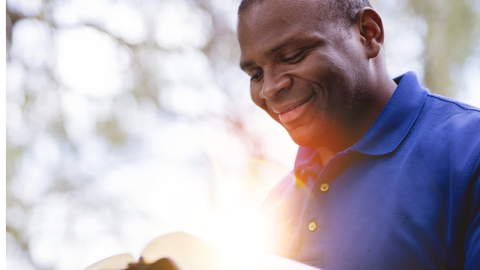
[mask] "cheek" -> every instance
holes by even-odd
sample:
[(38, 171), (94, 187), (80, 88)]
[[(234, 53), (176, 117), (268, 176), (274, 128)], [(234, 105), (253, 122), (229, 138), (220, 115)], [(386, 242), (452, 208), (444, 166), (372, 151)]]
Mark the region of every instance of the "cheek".
[(265, 110), (266, 108), (265, 101), (261, 98), (260, 97), (261, 85), (257, 83), (251, 83), (250, 88), (250, 92), (252, 101), (258, 106)]
[(280, 123), (281, 123), (277, 114), (274, 113), (269, 111), (265, 100), (259, 97), (261, 96), (259, 96), (261, 89), (261, 87), (254, 87), (252, 84), (250, 92), (252, 101), (259, 107), (263, 109), (265, 111), (276, 121)]
[(332, 71), (335, 67), (335, 62), (332, 58), (328, 53), (317, 51), (313, 52), (306, 58), (300, 63), (294, 67), (294, 70), (292, 70), (292, 74), (300, 78), (304, 81), (314, 84), (323, 86), (334, 79), (338, 83), (338, 79)]

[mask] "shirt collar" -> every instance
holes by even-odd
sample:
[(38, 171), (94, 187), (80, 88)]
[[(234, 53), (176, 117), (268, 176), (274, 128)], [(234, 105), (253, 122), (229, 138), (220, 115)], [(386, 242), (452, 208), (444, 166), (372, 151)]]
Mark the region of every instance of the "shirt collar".
[[(353, 151), (369, 155), (382, 155), (387, 154), (395, 150), (401, 143), (408, 133), (421, 112), (427, 96), (428, 90), (420, 85), (417, 77), (415, 73), (411, 71), (394, 79), (397, 84), (397, 87), (392, 96), (380, 114), (366, 133), (358, 142), (345, 151)], [(295, 169), (302, 167), (311, 162), (311, 159), (316, 151), (312, 148), (300, 146), (298, 152), (295, 163)]]

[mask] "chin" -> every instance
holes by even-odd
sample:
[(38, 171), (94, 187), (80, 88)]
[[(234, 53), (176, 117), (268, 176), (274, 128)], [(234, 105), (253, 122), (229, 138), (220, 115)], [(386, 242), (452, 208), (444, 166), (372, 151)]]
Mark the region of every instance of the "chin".
[(322, 139), (321, 138), (321, 133), (310, 130), (306, 127), (299, 127), (289, 131), (289, 134), (292, 139), (297, 145), (302, 146), (314, 148), (316, 148), (320, 147)]

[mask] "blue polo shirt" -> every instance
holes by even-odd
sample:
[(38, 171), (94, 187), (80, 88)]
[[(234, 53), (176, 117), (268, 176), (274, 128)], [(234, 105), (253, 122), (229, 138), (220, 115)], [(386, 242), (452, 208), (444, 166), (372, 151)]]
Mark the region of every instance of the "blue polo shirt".
[(447, 98), (431, 94), (419, 84), (417, 77), (413, 72), (409, 72), (395, 79), (398, 86), (384, 109), (364, 136), (355, 144), (346, 150), (335, 155), (325, 167), (321, 166), (315, 149), (304, 147), (299, 148), (292, 175), (285, 178), (270, 192), (261, 209), (267, 220), (271, 222), (269, 228), (272, 252), (326, 270), (349, 269), (480, 269), (480, 110)]

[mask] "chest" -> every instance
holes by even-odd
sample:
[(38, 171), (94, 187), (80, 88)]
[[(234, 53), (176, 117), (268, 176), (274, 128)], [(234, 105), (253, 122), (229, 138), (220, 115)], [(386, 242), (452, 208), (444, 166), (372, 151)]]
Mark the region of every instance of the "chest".
[(437, 269), (444, 265), (448, 264), (449, 250), (453, 244), (449, 238), (451, 220), (455, 215), (452, 211), (448, 177), (441, 173), (426, 169), (413, 160), (404, 162), (385, 159), (358, 159), (350, 163), (347, 168), (336, 175), (326, 173), (312, 179), (311, 193), (292, 192), (293, 201), (298, 203), (290, 205), (288, 221), (296, 220), (295, 226), (289, 223), (291, 233), (291, 243), (302, 243), (296, 247), (296, 260), (325, 269)]

